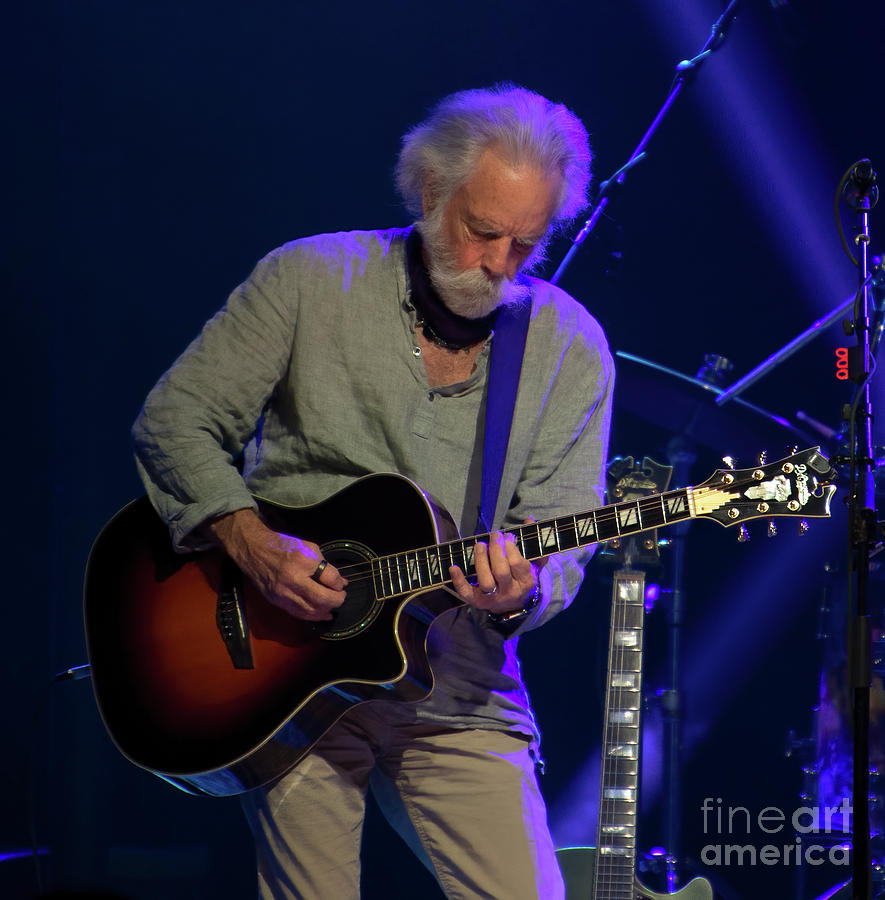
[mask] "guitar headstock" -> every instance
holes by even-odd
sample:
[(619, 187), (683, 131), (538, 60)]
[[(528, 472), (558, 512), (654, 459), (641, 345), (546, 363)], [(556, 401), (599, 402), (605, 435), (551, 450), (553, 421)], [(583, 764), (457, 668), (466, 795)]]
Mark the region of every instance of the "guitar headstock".
[[(662, 493), (667, 487), (673, 471), (672, 466), (665, 466), (648, 457), (644, 457), (640, 463), (631, 456), (612, 458), (606, 469), (606, 491), (609, 502), (635, 501), (645, 496)], [(600, 552), (600, 558), (607, 562), (631, 566), (651, 567), (660, 564), (660, 554), (656, 528), (635, 536), (624, 536), (603, 542)]]
[(830, 503), (835, 487), (836, 472), (818, 447), (812, 447), (774, 462), (743, 469), (720, 469), (691, 491), (696, 517), (712, 518), (727, 527), (754, 518), (769, 518), (783, 516), (802, 518), (830, 516)]

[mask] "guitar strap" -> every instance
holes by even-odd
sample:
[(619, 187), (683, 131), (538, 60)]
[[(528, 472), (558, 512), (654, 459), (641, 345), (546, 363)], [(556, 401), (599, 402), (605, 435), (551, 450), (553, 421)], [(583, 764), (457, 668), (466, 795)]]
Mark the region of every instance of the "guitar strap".
[(528, 328), (531, 315), (531, 302), (505, 305), (500, 311), (495, 323), (489, 371), (483, 455), (481, 501), (475, 534), (486, 533), (492, 530), (511, 428)]

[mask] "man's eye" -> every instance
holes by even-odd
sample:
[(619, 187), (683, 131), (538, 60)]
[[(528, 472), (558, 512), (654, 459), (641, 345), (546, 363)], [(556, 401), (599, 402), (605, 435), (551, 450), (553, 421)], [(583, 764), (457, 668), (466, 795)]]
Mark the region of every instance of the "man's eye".
[(467, 230), (473, 239), (486, 241), (489, 240), (494, 240), (497, 236), (495, 233), (484, 231), (468, 225)]

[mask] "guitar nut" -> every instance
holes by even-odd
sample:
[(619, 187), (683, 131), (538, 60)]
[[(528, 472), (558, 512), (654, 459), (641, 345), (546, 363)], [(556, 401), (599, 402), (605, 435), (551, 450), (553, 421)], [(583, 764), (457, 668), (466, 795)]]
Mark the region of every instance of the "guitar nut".
[(782, 470), (785, 474), (789, 474), (793, 471), (794, 467), (792, 463), (787, 462), (783, 464)]
[(764, 477), (764, 472), (760, 469), (756, 469), (752, 474), (753, 480), (761, 481)]
[(769, 504), (765, 502), (760, 502), (757, 506), (757, 511), (760, 513), (766, 513), (769, 509)]
[(734, 481), (734, 476), (730, 473), (725, 472), (722, 476), (722, 479), (721, 479), (724, 484), (732, 484)]
[(799, 510), (801, 505), (798, 500), (792, 499), (787, 504), (788, 509), (794, 512)]
[(728, 517), (732, 519), (736, 519), (740, 514), (738, 509), (734, 507), (729, 508), (727, 513)]

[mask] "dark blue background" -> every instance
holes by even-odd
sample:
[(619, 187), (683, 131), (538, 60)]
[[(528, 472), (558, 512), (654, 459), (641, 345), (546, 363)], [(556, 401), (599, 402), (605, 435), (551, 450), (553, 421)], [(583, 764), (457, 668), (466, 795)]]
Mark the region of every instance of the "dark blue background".
[[(150, 386), (262, 254), (290, 238), (319, 231), (404, 224), (390, 176), (400, 136), (441, 94), (510, 78), (568, 104), (591, 131), (598, 180), (624, 163), (666, 96), (676, 61), (697, 53), (722, 7), (714, 0), (625, 0), (416, 4), (163, 2), (52, 1), (6, 14), (3, 59), (5, 105), (3, 254), (6, 524), (1, 851), (28, 848), (28, 807), (32, 809), (47, 888), (106, 887), (137, 898), (240, 898), (253, 889), (251, 846), (235, 802), (190, 799), (123, 761), (105, 736), (87, 681), (48, 686), (54, 672), (86, 661), (80, 611), (81, 579), (91, 540), (116, 509), (140, 492), (128, 449), (128, 428)], [(844, 169), (861, 156), (885, 167), (881, 4), (872, 0), (796, 0), (788, 6), (747, 0), (725, 46), (701, 68), (561, 283), (601, 319), (614, 347), (692, 375), (710, 351), (727, 355), (740, 376), (854, 292), (856, 272), (841, 250), (832, 212), (833, 194)], [(800, 542), (792, 534), (743, 546), (713, 524), (692, 526), (686, 562), (684, 851), (696, 861), (706, 843), (699, 808), (704, 797), (723, 797), (726, 804), (795, 810), (804, 781), (798, 760), (783, 757), (788, 730), (811, 735), (825, 645), (816, 636), (825, 562), (845, 557), (846, 526), (840, 515)], [(608, 572), (596, 563), (573, 610), (523, 643), (526, 669), (544, 733), (553, 828), (598, 744)], [(834, 325), (747, 392), (753, 402), (787, 417), (800, 408), (835, 430), (849, 390), (833, 378), (834, 348), (847, 340)], [(630, 397), (620, 392), (612, 453), (663, 457), (671, 432), (648, 419), (671, 380), (639, 368)], [(433, 897), (434, 887), (373, 817), (367, 843), (365, 897)], [(712, 869), (725, 896), (794, 896), (796, 867)], [(761, 440), (774, 458), (783, 450), (762, 420), (740, 448), (724, 444), (725, 426), (707, 428), (691, 480), (702, 481), (726, 451), (748, 457)], [(0, 892), (13, 898), (37, 892), (29, 860), (0, 861)], [(667, 633), (658, 610), (650, 619), (646, 683), (661, 686)], [(641, 830), (643, 850), (663, 840), (655, 784), (650, 785)], [(839, 880), (843, 871), (822, 867), (806, 874), (820, 889)], [(563, 240), (552, 247), (549, 276), (568, 248)], [(873, 211), (873, 249), (881, 248), (880, 208)], [(591, 842), (595, 824), (588, 820), (580, 840)], [(767, 843), (759, 831), (736, 842)]]

